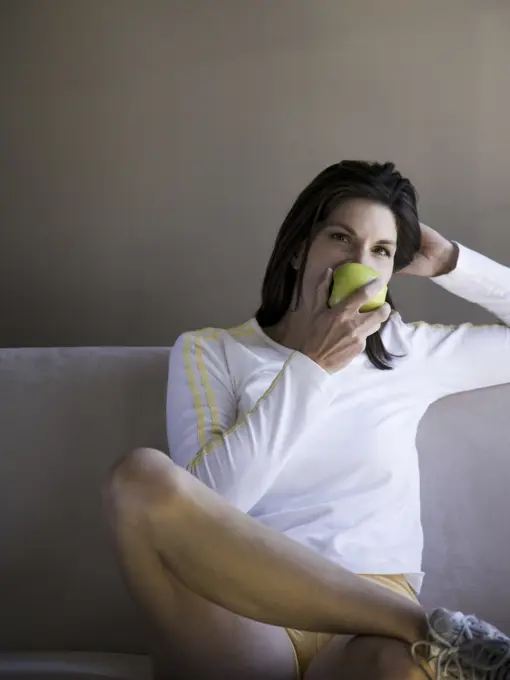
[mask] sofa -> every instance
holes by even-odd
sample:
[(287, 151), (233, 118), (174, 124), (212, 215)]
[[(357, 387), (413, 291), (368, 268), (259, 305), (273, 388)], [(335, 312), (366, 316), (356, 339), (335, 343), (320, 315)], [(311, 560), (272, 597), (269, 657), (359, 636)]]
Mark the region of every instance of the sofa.
[[(144, 680), (152, 675), (145, 636), (138, 613), (128, 597), (116, 565), (101, 503), (101, 489), (111, 464), (134, 447), (149, 446), (167, 450), (165, 426), (165, 397), (169, 348), (46, 348), (42, 349), (0, 349), (0, 609), (0, 679), (34, 680), (38, 677), (67, 679), (118, 678)], [(453, 396), (433, 405), (422, 421), (418, 435), (422, 481), (422, 500), (425, 537), (424, 570), (426, 574), (421, 601), (476, 612), (510, 632), (510, 487), (510, 385)]]

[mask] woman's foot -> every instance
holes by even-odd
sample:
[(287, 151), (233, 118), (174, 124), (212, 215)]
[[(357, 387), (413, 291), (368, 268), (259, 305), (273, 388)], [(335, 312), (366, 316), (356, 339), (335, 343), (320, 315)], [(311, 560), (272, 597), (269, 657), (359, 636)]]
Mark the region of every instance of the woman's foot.
[(429, 639), (413, 643), (411, 650), (414, 660), (422, 666), (425, 660), (434, 669), (433, 674), (423, 668), (424, 674), (431, 680), (438, 680), (444, 678), (457, 678), (461, 680), (510, 680), (510, 638), (495, 627), (473, 615), (469, 615), (440, 608), (428, 615)]

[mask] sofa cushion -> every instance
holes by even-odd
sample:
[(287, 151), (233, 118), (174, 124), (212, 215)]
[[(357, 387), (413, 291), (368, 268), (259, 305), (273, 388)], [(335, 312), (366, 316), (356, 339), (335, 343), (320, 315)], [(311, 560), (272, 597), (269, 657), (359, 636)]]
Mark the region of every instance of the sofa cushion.
[(152, 680), (152, 665), (149, 657), (130, 654), (111, 654), (70, 652), (64, 653), (35, 653), (0, 653), (0, 679), (19, 680)]
[(492, 621), (510, 634), (510, 602), (506, 595), (510, 565), (510, 509), (508, 486), (510, 475), (510, 385), (468, 392), (443, 399), (431, 406), (420, 425), (417, 441), (420, 457), (422, 500), (422, 514), (425, 538), (423, 567), (426, 574), (421, 599), (425, 605), (441, 605), (476, 613)]
[(72, 349), (0, 349), (0, 608), (0, 650), (92, 650), (108, 652), (144, 652), (146, 647), (139, 620), (118, 573), (102, 508), (101, 489), (111, 464), (134, 447), (145, 445), (166, 450), (165, 419), (165, 397), (169, 349), (97, 349), (76, 348)]
[[(127, 595), (117, 569), (101, 505), (101, 488), (111, 463), (136, 446), (153, 446), (166, 451), (165, 413), (168, 349), (76, 349), (0, 349), (0, 616), (0, 650), (90, 650), (106, 652), (143, 653), (147, 648), (138, 616)], [(508, 485), (510, 474), (510, 385), (452, 396), (433, 405), (421, 423), (418, 436), (422, 477), (422, 501), (425, 538), (423, 601), (429, 605), (441, 604), (479, 613), (510, 632), (510, 610), (506, 597), (510, 551)]]

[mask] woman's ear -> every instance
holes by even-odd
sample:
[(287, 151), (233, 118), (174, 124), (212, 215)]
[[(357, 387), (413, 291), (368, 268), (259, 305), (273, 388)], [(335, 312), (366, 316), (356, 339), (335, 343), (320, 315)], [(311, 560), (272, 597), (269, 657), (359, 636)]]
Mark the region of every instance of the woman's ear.
[(297, 271), (300, 269), (302, 264), (304, 251), (304, 247), (302, 246), (299, 250), (294, 256), (291, 261), (291, 267)]

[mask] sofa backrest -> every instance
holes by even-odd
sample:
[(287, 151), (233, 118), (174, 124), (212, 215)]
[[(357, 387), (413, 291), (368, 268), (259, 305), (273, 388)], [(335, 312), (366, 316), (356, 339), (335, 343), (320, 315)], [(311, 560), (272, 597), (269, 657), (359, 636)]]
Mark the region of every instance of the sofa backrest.
[(133, 448), (144, 445), (167, 450), (165, 430), (165, 396), (169, 349), (93, 349), (0, 349), (0, 517), (0, 650), (80, 650), (140, 652), (146, 649), (141, 625), (118, 573), (102, 508), (101, 490), (110, 466)]
[(510, 570), (510, 385), (468, 392), (444, 399), (432, 405), (420, 425), (417, 439), (420, 456), (422, 508), (425, 543), (423, 566), (426, 575), (421, 599), (424, 604), (442, 604), (451, 608), (474, 612), (497, 624), (510, 634), (510, 597), (505, 594)]
[[(153, 446), (167, 451), (164, 410), (169, 349), (76, 349), (0, 349), (0, 650), (92, 650), (110, 652), (143, 652), (147, 649), (139, 618), (127, 595), (117, 569), (101, 504), (101, 489), (110, 465), (136, 446)], [(510, 509), (508, 483), (510, 476), (510, 386), (463, 394), (435, 404), (423, 419), (418, 436), (422, 474), (423, 513), (426, 543), (424, 601), (477, 611), (510, 630), (510, 604), (505, 596), (510, 565)]]

